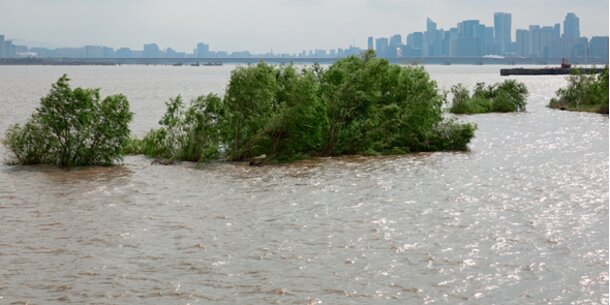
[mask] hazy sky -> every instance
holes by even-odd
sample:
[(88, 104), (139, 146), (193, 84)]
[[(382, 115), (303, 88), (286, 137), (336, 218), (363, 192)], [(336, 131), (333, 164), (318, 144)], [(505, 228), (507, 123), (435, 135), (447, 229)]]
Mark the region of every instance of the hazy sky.
[(466, 19), (477, 19), (489, 26), (493, 26), (493, 13), (499, 11), (512, 13), (513, 27), (512, 36), (516, 28), (525, 28), (531, 24), (550, 25), (561, 23), (563, 32), (563, 20), (567, 12), (574, 12), (580, 19), (581, 36), (609, 35), (608, 0), (246, 0), (0, 0), (0, 33), (21, 43), (51, 47), (66, 46), (101, 45), (142, 49), (143, 43), (156, 42), (162, 49), (172, 47), (178, 50), (191, 52), (197, 42), (208, 42), (213, 50), (237, 51), (247, 49), (254, 52), (298, 52), (304, 49), (347, 47), (351, 44), (365, 48), (367, 36), (388, 36), (398, 33), (404, 36), (411, 32), (425, 30), (427, 16), (437, 22), (438, 26), (447, 29)]

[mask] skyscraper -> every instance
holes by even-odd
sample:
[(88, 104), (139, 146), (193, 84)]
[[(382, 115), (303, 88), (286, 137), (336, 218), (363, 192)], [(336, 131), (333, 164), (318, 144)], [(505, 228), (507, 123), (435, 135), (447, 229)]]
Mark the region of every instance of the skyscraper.
[(424, 41), (423, 56), (434, 56), (436, 47), (435, 45), (437, 26), (437, 24), (429, 18), (428, 17), (426, 22), (427, 24), (426, 31), (424, 34)]
[(608, 58), (609, 50), (609, 37), (607, 36), (593, 36), (590, 41), (589, 52), (588, 56), (592, 57), (607, 58)]
[(479, 20), (464, 20), (458, 24), (457, 51), (457, 56), (462, 57), (478, 57), (483, 56), (484, 50), (484, 37), (485, 27), (481, 25)]
[(517, 29), (516, 32), (516, 54), (523, 57), (528, 57), (530, 54), (530, 42), (529, 31), (524, 29)]
[(0, 58), (3, 58), (4, 56), (4, 42), (5, 38), (4, 35), (0, 35)]
[(156, 58), (161, 57), (161, 52), (157, 44), (153, 43), (149, 44), (144, 44), (142, 56), (146, 58)]
[(390, 38), (388, 51), (387, 52), (387, 56), (391, 58), (395, 58), (398, 57), (398, 52), (399, 48), (403, 45), (402, 42), (402, 36), (399, 34), (395, 34)]
[(494, 15), (494, 20), (495, 40), (499, 47), (500, 54), (504, 55), (509, 51), (512, 39), (511, 38), (511, 33), (512, 17), (510, 13), (496, 12)]
[(564, 38), (577, 40), (576, 39), (580, 38), (579, 19), (574, 13), (568, 13), (565, 18), (563, 23), (564, 27)]
[(367, 46), (368, 45), (367, 49), (370, 50), (374, 50), (374, 44), (373, 46), (374, 40), (375, 39), (371, 36), (372, 37), (368, 37), (368, 42)]
[(200, 58), (204, 58), (209, 56), (209, 45), (204, 43), (198, 43), (197, 45), (196, 52), (196, 56)]
[(388, 56), (388, 52), (389, 42), (387, 38), (377, 38), (375, 41), (375, 49), (378, 57), (387, 58)]

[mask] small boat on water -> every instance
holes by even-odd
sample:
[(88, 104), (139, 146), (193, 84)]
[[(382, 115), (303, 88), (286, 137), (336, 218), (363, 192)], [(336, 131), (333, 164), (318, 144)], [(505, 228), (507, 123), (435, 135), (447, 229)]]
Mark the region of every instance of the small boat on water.
[(209, 63), (204, 63), (203, 66), (222, 66), (222, 63), (220, 62), (207, 62)]

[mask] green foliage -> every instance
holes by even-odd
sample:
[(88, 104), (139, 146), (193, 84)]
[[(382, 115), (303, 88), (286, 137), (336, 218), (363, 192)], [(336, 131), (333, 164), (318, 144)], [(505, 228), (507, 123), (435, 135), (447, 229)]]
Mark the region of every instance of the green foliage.
[(319, 96), (319, 84), (315, 69), (305, 69), (299, 74), (293, 66), (281, 67), (277, 72), (278, 80), (278, 88), (276, 99), (278, 106), (272, 117), (268, 122), (264, 130), (265, 134), (269, 137), (271, 144), (264, 153), (278, 160), (291, 160), (306, 157), (319, 151), (323, 142), (323, 136), (327, 126), (326, 108)]
[(505, 80), (505, 81), (496, 86), (493, 91), (492, 112), (521, 112), (526, 111), (526, 100), (529, 93), (525, 84), (521, 82), (517, 82), (516, 80)]
[(445, 97), (438, 93), (437, 85), (421, 67), (401, 67), (375, 57), (374, 52), (368, 52), (359, 57), (350, 57), (338, 61), (325, 70), (318, 65), (298, 71), (293, 65), (274, 67), (262, 63), (233, 70), (223, 101), (214, 96), (194, 100), (185, 112), (180, 96), (167, 102), (167, 111), (160, 123), (163, 127), (151, 131), (141, 140), (132, 140), (127, 151), (137, 151), (153, 157), (196, 161), (223, 157), (232, 161), (246, 160), (262, 155), (272, 161), (288, 161), (316, 155), (323, 156), (350, 154), (393, 154), (419, 151), (464, 150), (474, 134), (475, 126), (443, 120), (441, 108)]
[(472, 124), (465, 124), (459, 123), (454, 119), (450, 119), (441, 122), (435, 126), (431, 133), (425, 150), (428, 151), (444, 151), (459, 150), (464, 151), (468, 149), (467, 145), (474, 136), (474, 133), (476, 129), (476, 125)]
[(12, 158), (6, 161), (10, 164), (16, 164), (27, 165), (45, 163), (53, 163), (51, 156), (48, 152), (58, 144), (51, 139), (49, 129), (42, 125), (36, 117), (32, 117), (23, 127), (19, 124), (15, 124), (9, 127), (2, 142), (9, 150), (13, 154)]
[(353, 154), (365, 151), (371, 145), (370, 138), (366, 136), (367, 131), (371, 122), (368, 122), (369, 116), (373, 111), (372, 107), (381, 99), (383, 78), (388, 71), (389, 64), (387, 61), (375, 58), (373, 53), (367, 53), (361, 58), (352, 56), (336, 62), (328, 70), (323, 73), (321, 81), (321, 96), (328, 108), (329, 128), (326, 134), (324, 153), (330, 155)]
[(239, 160), (263, 154), (266, 147), (270, 145), (270, 140), (263, 131), (279, 106), (276, 98), (278, 89), (277, 72), (273, 67), (261, 62), (257, 66), (240, 67), (232, 71), (230, 80), (224, 100), (224, 105), (226, 112), (225, 120), (224, 139), (231, 139), (226, 142), (228, 158), (232, 160)]
[(53, 164), (61, 166), (106, 165), (122, 160), (123, 149), (129, 138), (129, 130), (128, 125), (133, 115), (129, 110), (129, 103), (124, 95), (113, 95), (100, 100), (99, 89), (70, 88), (68, 76), (64, 75), (53, 86), (48, 95), (41, 99), (41, 105), (22, 128), (19, 124), (10, 127), (7, 131), (3, 142), (15, 158), (8, 163), (25, 164)]
[(485, 83), (477, 83), (477, 84), (471, 97), (468, 89), (461, 84), (456, 85), (451, 88), (451, 92), (453, 96), (449, 111), (455, 114), (473, 114), (495, 112), (521, 112), (526, 110), (526, 99), (528, 95), (527, 87), (522, 83), (512, 80), (506, 80), (501, 83), (485, 86)]
[(148, 132), (142, 140), (132, 139), (127, 150), (132, 153), (138, 152), (153, 157), (174, 160), (203, 161), (217, 158), (219, 154), (220, 132), (219, 124), (223, 111), (222, 101), (217, 95), (210, 94), (206, 96), (201, 96), (191, 101), (188, 109), (186, 111), (181, 96), (169, 100), (166, 104), (167, 110), (163, 117), (158, 123), (163, 127)]
[(603, 113), (608, 113), (609, 97), (609, 89), (608, 66), (606, 66), (603, 72), (597, 75), (590, 75), (582, 73), (578, 70), (568, 77), (568, 87), (559, 89), (556, 93), (557, 97), (550, 100), (549, 108), (564, 109), (576, 111), (585, 111)]

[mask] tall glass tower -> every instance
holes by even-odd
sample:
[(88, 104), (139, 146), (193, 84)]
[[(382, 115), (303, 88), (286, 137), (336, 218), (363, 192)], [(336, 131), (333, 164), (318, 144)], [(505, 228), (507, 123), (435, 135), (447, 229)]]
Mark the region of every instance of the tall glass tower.
[(500, 54), (506, 54), (510, 50), (511, 40), (512, 42), (511, 35), (512, 17), (510, 13), (496, 12), (494, 15), (494, 28), (495, 40), (499, 47)]
[(568, 13), (565, 18), (563, 23), (564, 27), (564, 37), (569, 39), (573, 39), (575, 40), (579, 38), (580, 38), (579, 18), (573, 13)]

